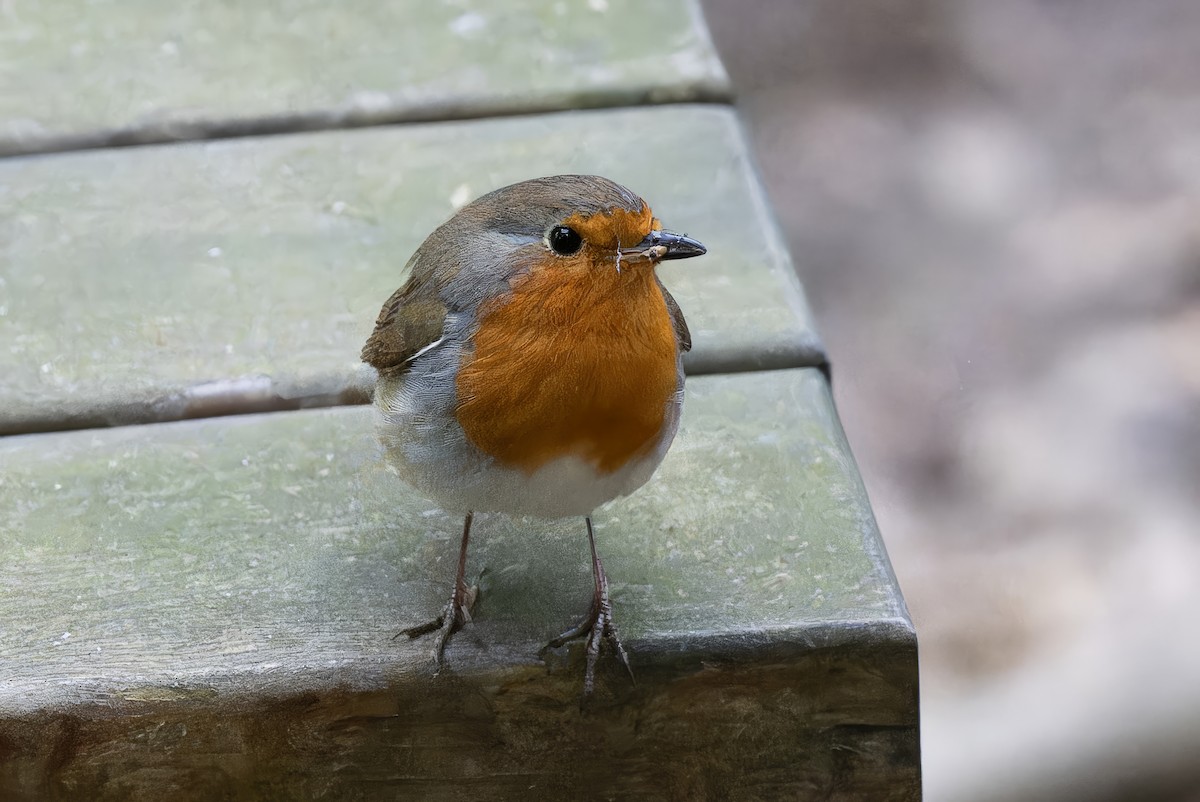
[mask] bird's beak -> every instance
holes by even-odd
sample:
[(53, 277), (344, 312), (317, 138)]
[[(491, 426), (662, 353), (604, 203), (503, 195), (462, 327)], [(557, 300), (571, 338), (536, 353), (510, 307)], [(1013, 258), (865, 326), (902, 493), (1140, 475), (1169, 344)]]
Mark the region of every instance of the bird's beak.
[(648, 259), (655, 262), (665, 260), (689, 258), (706, 254), (706, 248), (702, 243), (689, 237), (664, 230), (651, 231), (637, 246), (620, 250), (622, 257), (630, 259)]

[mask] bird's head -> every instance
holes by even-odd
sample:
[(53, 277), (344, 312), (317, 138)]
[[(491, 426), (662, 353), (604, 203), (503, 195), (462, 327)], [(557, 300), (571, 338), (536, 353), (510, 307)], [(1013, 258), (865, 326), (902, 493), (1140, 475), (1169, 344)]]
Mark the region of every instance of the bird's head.
[(457, 267), (468, 270), (472, 280), (501, 280), (511, 284), (535, 273), (548, 283), (588, 283), (615, 286), (651, 272), (662, 261), (703, 255), (707, 250), (699, 241), (664, 229), (646, 202), (625, 187), (599, 176), (560, 175), (529, 180), (498, 189), (466, 205), (431, 238), (437, 246), (454, 248), (462, 254)]

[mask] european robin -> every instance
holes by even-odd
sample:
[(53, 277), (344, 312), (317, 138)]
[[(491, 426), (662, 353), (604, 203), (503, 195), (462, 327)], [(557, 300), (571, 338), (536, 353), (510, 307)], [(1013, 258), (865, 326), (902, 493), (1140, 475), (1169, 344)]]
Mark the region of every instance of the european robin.
[(388, 461), (403, 479), (447, 509), (465, 514), (453, 593), (441, 614), (430, 622), (401, 631), (412, 639), (436, 631), (435, 662), (440, 669), (447, 640), (468, 621), (476, 592), (464, 579), (473, 512), (495, 512), (551, 518), (584, 516), (590, 546), (594, 586), (591, 608), (580, 623), (549, 642), (554, 648), (572, 639), (586, 637), (585, 697), (593, 691), (596, 661), (603, 641), (608, 643), (628, 670), (629, 662), (614, 625), (607, 578), (596, 547), (591, 516), (597, 506), (638, 489), (652, 476), (676, 434), (685, 383), (681, 357), (692, 345), (682, 311), (654, 273), (660, 261), (703, 255), (706, 248), (694, 239), (664, 230), (646, 202), (625, 187), (598, 176), (564, 175), (529, 180), (496, 190), (465, 206), (430, 235), (409, 260), (407, 281), (385, 302), (361, 357), (379, 372), (375, 395), (378, 430)]

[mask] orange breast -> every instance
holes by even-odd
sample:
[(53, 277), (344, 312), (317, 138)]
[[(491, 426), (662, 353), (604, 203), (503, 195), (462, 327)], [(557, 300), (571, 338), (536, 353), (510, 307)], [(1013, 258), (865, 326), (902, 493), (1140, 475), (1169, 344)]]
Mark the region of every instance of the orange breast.
[(593, 464), (599, 472), (610, 473), (654, 447), (663, 426), (668, 402), (677, 389), (675, 336), (665, 302), (649, 268), (618, 274), (611, 270), (612, 277), (583, 281), (552, 269), (535, 271), (514, 288), (512, 296), (481, 311), (473, 352), (465, 356), (457, 379), (458, 421), (472, 443), (504, 464), (531, 472), (557, 457), (575, 455)]

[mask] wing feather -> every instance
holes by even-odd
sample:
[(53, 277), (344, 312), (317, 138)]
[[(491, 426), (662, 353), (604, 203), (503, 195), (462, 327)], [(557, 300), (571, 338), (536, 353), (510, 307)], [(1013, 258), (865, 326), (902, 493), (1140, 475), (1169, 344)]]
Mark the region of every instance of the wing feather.
[(377, 318), (374, 330), (361, 351), (361, 360), (375, 367), (381, 374), (396, 376), (404, 373), (413, 357), (442, 337), (448, 307), (439, 298), (435, 283), (428, 271), (414, 269), (409, 278), (384, 304)]
[(656, 281), (664, 299), (671, 318), (676, 337), (677, 344), (681, 352), (685, 353), (691, 350), (692, 344), (691, 335), (682, 311), (678, 304), (657, 276)]

